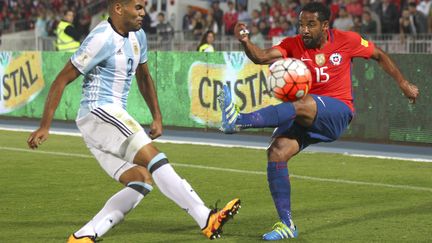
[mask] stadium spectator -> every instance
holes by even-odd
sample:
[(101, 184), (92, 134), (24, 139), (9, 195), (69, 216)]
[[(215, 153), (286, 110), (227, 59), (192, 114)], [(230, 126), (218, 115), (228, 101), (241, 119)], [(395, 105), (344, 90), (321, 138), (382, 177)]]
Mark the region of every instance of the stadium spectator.
[(143, 18), (142, 24), (142, 28), (146, 34), (151, 34), (152, 32), (156, 32), (152, 29), (151, 24), (151, 19), (149, 15), (145, 9), (145, 14)]
[(193, 26), (194, 11), (192, 7), (190, 6), (187, 7), (187, 11), (186, 13), (183, 17), (182, 22), (182, 27), (183, 31), (190, 32), (192, 32)]
[(428, 17), (428, 32), (431, 33), (432, 33), (432, 9), (431, 7)]
[(52, 10), (48, 9), (47, 10), (47, 21), (46, 25), (48, 36), (52, 36), (52, 37), (56, 36), (56, 32), (55, 31), (57, 26), (59, 22), (59, 21)]
[(292, 22), (293, 22), (294, 19), (297, 19), (297, 13), (295, 10), (297, 6), (297, 3), (293, 1), (286, 1), (286, 2), (282, 4), (281, 14), (283, 17), (284, 15), (286, 19)]
[(259, 10), (255, 9), (254, 9), (251, 14), (251, 25), (256, 26), (258, 26), (260, 21), (261, 21), (261, 16), (260, 18)]
[[(339, 14), (339, 10), (341, 6), (341, 4), (339, 4), (338, 0), (330, 0), (331, 2), (329, 7), (331, 12), (330, 21), (329, 19), (330, 27), (333, 27), (334, 20), (336, 19)], [(326, 4), (324, 0), (323, 2), (325, 4)]]
[(363, 6), (361, 0), (350, 0), (346, 6), (345, 5), (346, 10), (350, 15), (356, 17), (354, 16), (360, 17), (362, 16), (363, 10)]
[(38, 16), (36, 20), (35, 27), (35, 34), (37, 38), (43, 37), (47, 37), (48, 36), (47, 27), (47, 22), (46, 13), (44, 9), (39, 9), (38, 12)]
[(81, 35), (77, 29), (72, 25), (74, 19), (75, 13), (71, 10), (65, 10), (63, 18), (58, 24), (55, 32), (57, 37), (56, 44), (56, 48), (58, 51), (75, 52), (79, 48)]
[(270, 15), (270, 5), (266, 2), (261, 2), (260, 4), (261, 8), (260, 15), (262, 20), (267, 20), (267, 19)]
[[(7, 7), (6, 5), (0, 5), (2, 8), (0, 12), (0, 29), (4, 30), (8, 30), (10, 27), (10, 20), (8, 14)], [(1, 4), (1, 1), (0, 3)]]
[(267, 21), (270, 26), (270, 28), (274, 27), (274, 23), (276, 23), (279, 19), (279, 18), (281, 15), (279, 11), (273, 11), (271, 15), (267, 18)]
[(265, 21), (262, 21), (260, 22), (258, 27), (261, 34), (267, 39), (268, 34), (270, 29)]
[(370, 12), (368, 11), (364, 11), (362, 15), (362, 21), (360, 29), (360, 33), (366, 36), (367, 36), (371, 34), (376, 34), (377, 32), (377, 25), (376, 21), (373, 20)]
[(211, 30), (207, 30), (203, 35), (199, 44), (197, 48), (197, 51), (202, 52), (214, 52), (215, 50), (213, 45), (215, 38), (215, 33)]
[(170, 50), (170, 47), (171, 41), (174, 35), (174, 30), (171, 24), (165, 18), (165, 14), (161, 12), (158, 15), (157, 20), (158, 22), (156, 26), (157, 37), (160, 44), (161, 44), (162, 50)]
[(270, 29), (269, 30), (267, 37), (268, 39), (272, 39), (273, 37), (277, 37), (282, 35), (283, 31), (281, 24), (279, 21), (274, 21), (272, 24)]
[(256, 45), (261, 48), (264, 48), (265, 46), (265, 41), (264, 37), (260, 31), (258, 27), (259, 26), (253, 25), (251, 27), (251, 32), (250, 36), (251, 42), (252, 42)]
[(415, 32), (415, 26), (413, 18), (410, 15), (408, 8), (404, 8), (402, 11), (402, 14), (400, 19), (399, 20), (399, 25), (401, 37), (402, 42), (404, 43), (406, 39), (406, 36), (410, 34), (414, 34)]
[(418, 8), (416, 9), (424, 15), (424, 16), (428, 16), (430, 12), (431, 8), (432, 2), (431, 0), (421, 0), (418, 4), (416, 8)]
[(272, 0), (271, 2), (269, 14), (271, 16), (275, 16), (277, 12), (280, 16), (281, 13), (282, 7), (282, 5), (279, 0)]
[(79, 12), (79, 13), (75, 19), (74, 23), (77, 28), (78, 32), (81, 34), (81, 38), (83, 38), (89, 34), (91, 22), (92, 17), (91, 16), (87, 8), (84, 8), (83, 10)]
[(192, 33), (194, 37), (194, 39), (198, 40), (206, 30), (206, 21), (203, 17), (203, 15), (200, 11), (196, 11), (192, 22)]
[(363, 7), (363, 11), (366, 12), (366, 11), (370, 13), (371, 19), (376, 22), (377, 31), (376, 32), (377, 34), (381, 34), (382, 33), (381, 30), (381, 24), (380, 17), (373, 11), (372, 10), (370, 6), (371, 5), (366, 5)]
[(352, 29), (354, 27), (354, 23), (352, 18), (346, 10), (346, 8), (345, 7), (341, 7), (339, 10), (339, 16), (334, 20), (333, 27), (334, 28), (347, 31)]
[(427, 25), (427, 19), (423, 13), (417, 10), (417, 6), (416, 3), (412, 2), (411, 1), (408, 5), (408, 10), (410, 14), (410, 17), (412, 26), (413, 34), (427, 33), (428, 28)]
[(214, 18), (214, 16), (212, 11), (211, 9), (207, 15), (206, 14), (205, 24), (205, 28), (206, 30), (210, 30), (214, 32), (214, 34), (218, 34), (219, 32), (219, 28), (217, 23)]
[(352, 26), (351, 31), (355, 32), (360, 33), (362, 22), (362, 21), (361, 17), (357, 16), (352, 16), (353, 24), (353, 28)]
[(381, 24), (381, 32), (384, 34), (398, 33), (399, 29), (399, 25), (397, 19), (399, 19), (399, 12), (396, 5), (390, 0), (380, 0), (375, 6), (375, 7), (374, 11), (377, 13), (380, 18)]
[(156, 27), (158, 24), (158, 17), (157, 6), (154, 4), (153, 3), (150, 7), (149, 11), (148, 13), (151, 19), (150, 30), (150, 34), (156, 34), (157, 30), (156, 31)]
[(228, 35), (233, 35), (233, 33), (235, 25), (238, 21), (238, 14), (236, 10), (235, 9), (234, 3), (230, 0), (227, 2), (228, 6), (228, 11), (224, 14), (223, 21), (224, 19), (225, 34)]
[(282, 23), (282, 32), (281, 36), (288, 37), (288, 36), (292, 36), (296, 35), (296, 29), (291, 22), (292, 21), (284, 20)]
[(238, 4), (238, 21), (241, 22), (246, 23), (248, 26), (251, 22), (251, 17), (247, 11), (245, 6), (240, 4)]
[(220, 3), (219, 0), (214, 0), (212, 3), (211, 7), (213, 15), (213, 18), (216, 22), (218, 29), (218, 30), (222, 30), (223, 24), (223, 15), (224, 15), (223, 11), (220, 7)]

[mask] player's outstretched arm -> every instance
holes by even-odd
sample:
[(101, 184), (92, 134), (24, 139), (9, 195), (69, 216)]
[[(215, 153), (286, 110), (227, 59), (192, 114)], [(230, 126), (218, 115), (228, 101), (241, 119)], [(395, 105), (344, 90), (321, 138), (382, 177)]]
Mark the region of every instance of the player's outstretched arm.
[(416, 85), (413, 84), (406, 80), (400, 70), (394, 62), (383, 50), (376, 46), (372, 55), (372, 58), (377, 61), (382, 68), (391, 76), (396, 80), (400, 88), (408, 99), (410, 99), (410, 102), (415, 103), (415, 101), (419, 94), (419, 91)]
[(27, 141), (28, 145), (31, 149), (35, 149), (40, 145), (48, 138), (49, 130), (55, 111), (61, 99), (64, 90), (66, 86), (77, 78), (80, 74), (80, 73), (73, 64), (69, 61), (58, 75), (52, 84), (45, 102), (44, 112), (40, 123), (40, 127), (35, 131), (31, 133)]
[(273, 48), (267, 49), (262, 49), (257, 46), (250, 41), (249, 36), (249, 32), (246, 27), (247, 26), (243, 23), (240, 22), (236, 24), (234, 31), (236, 37), (242, 44), (244, 48), (246, 54), (250, 60), (257, 64), (269, 64), (273, 63), (276, 59), (282, 58), (282, 54), (278, 50)]
[(139, 88), (140, 92), (145, 100), (151, 112), (153, 118), (153, 122), (150, 126), (150, 132), (149, 136), (154, 139), (162, 135), (162, 118), (158, 102), (157, 94), (154, 85), (153, 80), (151, 76), (146, 62), (138, 65), (136, 72), (137, 83)]

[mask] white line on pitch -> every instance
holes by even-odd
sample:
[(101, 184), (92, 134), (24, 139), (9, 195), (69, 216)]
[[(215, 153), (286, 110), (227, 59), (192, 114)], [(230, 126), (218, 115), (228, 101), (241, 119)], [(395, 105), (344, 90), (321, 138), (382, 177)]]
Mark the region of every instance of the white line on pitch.
[[(198, 142), (188, 141), (168, 139), (160, 139), (160, 138), (154, 141), (160, 143), (184, 144), (199, 145), (218, 147), (237, 148), (241, 148), (256, 149), (263, 150), (267, 148), (267, 146), (255, 146), (239, 145), (226, 143), (222, 143)], [(419, 158), (411, 158), (391, 156), (375, 155), (366, 154), (352, 153), (345, 152), (340, 154), (347, 156), (356, 157), (375, 158), (382, 159), (401, 160), (413, 162), (422, 162), (431, 163), (432, 161), (431, 159)], [(58, 135), (75, 136), (81, 136), (80, 132), (70, 132), (50, 131), (50, 134)], [(32, 129), (19, 129), (7, 127), (1, 127), (0, 125), (0, 130), (12, 131), (23, 132), (32, 132)], [(311, 151), (304, 151), (304, 153), (315, 153), (317, 152)]]
[[(367, 182), (358, 181), (354, 181), (339, 179), (334, 179), (314, 177), (298, 175), (291, 174), (290, 177), (295, 178), (307, 180), (325, 182), (329, 182), (343, 184), (349, 184), (358, 185), (371, 186), (391, 188), (411, 190), (432, 192), (432, 188), (425, 187), (421, 187), (405, 185), (399, 185), (379, 183)], [(254, 171), (234, 169), (196, 165), (177, 163), (171, 163), (174, 165), (180, 167), (184, 167), (217, 171), (231, 172), (236, 173), (247, 174), (262, 175), (266, 175), (266, 172), (260, 171)], [(5, 150), (10, 151), (35, 153), (52, 155), (57, 156), (64, 156), (84, 158), (94, 158), (90, 155), (71, 153), (57, 152), (43, 151), (9, 147), (4, 147), (0, 146), (0, 150)]]

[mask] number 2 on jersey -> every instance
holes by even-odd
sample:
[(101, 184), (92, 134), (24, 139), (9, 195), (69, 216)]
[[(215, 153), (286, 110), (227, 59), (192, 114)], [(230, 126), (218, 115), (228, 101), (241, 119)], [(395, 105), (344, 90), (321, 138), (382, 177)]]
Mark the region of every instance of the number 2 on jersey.
[(133, 69), (133, 59), (129, 58), (128, 61), (128, 68), (127, 66), (128, 71), (127, 75), (130, 76), (132, 75)]
[(316, 74), (316, 81), (317, 83), (324, 82), (328, 82), (330, 77), (328, 73), (325, 72), (326, 68), (327, 69), (329, 68), (326, 66), (322, 67), (319, 68), (317, 67), (315, 68)]

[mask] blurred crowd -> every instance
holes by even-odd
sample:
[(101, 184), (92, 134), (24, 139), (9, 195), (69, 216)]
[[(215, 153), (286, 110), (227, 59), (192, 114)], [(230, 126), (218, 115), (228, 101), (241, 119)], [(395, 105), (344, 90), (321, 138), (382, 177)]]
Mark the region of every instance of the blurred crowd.
[[(260, 46), (266, 40), (276, 36), (291, 36), (296, 34), (298, 18), (301, 7), (311, 0), (262, 0), (257, 9), (248, 9), (247, 0), (224, 0), (227, 4), (227, 8), (221, 9), (221, 2), (217, 0), (211, 0), (210, 8), (201, 8), (189, 5), (182, 21), (182, 31), (189, 40), (200, 40), (206, 31), (212, 31), (216, 38), (225, 35), (232, 35), (235, 24), (239, 21), (248, 24), (252, 40)], [(330, 7), (332, 13), (330, 24), (334, 28), (357, 31), (363, 35), (401, 33), (402, 35), (409, 34), (432, 33), (432, 0), (320, 0)], [(16, 25), (24, 25), (19, 29), (35, 29), (38, 36), (53, 36), (56, 25), (62, 17), (66, 8), (75, 12), (74, 26), (85, 36), (89, 31), (91, 16), (83, 7), (89, 4), (92, 0), (5, 0), (0, 2), (0, 28), (4, 33), (12, 27), (12, 23)], [(143, 28), (150, 34), (156, 34), (160, 40), (170, 40), (175, 34), (175, 24), (162, 12), (157, 12), (155, 5), (148, 5), (147, 13)]]
[(3, 1), (0, 1), (0, 28), (3, 32), (7, 32), (23, 30), (35, 29), (37, 36), (45, 37), (50, 36), (55, 36), (55, 30), (59, 21), (63, 18), (65, 11), (70, 10), (74, 12), (75, 16), (73, 24), (83, 37), (89, 32), (91, 20), (91, 16), (85, 7), (92, 1), (90, 0), (7, 0)]
[[(247, 5), (243, 5), (243, 1), (233, 1), (227, 0), (228, 10), (224, 12), (220, 7), (220, 1), (212, 1), (210, 8), (205, 10), (188, 7), (187, 13), (183, 18), (183, 31), (190, 34), (193, 38), (197, 39), (209, 29), (217, 35), (232, 35), (235, 24), (239, 21), (248, 24), (252, 40), (260, 46), (264, 46), (264, 41), (276, 36), (291, 36), (296, 34), (297, 28), (298, 16), (302, 6), (312, 0), (266, 0), (261, 2), (258, 8), (247, 11)], [(330, 7), (331, 13), (330, 25), (334, 28), (356, 31), (364, 35), (377, 34), (388, 34), (401, 33), (402, 37), (406, 34), (432, 33), (432, 0), (322, 0), (323, 3)]]

